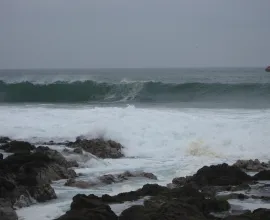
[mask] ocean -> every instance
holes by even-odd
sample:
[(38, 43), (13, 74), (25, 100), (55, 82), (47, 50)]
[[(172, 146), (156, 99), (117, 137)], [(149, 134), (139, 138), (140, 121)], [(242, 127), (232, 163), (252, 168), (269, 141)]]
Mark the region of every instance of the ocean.
[[(43, 204), (39, 204), (26, 208), (17, 211), (21, 219), (32, 220), (50, 220), (68, 210), (72, 197), (79, 193), (93, 194), (100, 195), (105, 193), (112, 194), (137, 189), (146, 183), (153, 182), (164, 185), (171, 182), (173, 178), (192, 174), (204, 165), (215, 164), (223, 162), (231, 164), (238, 159), (252, 159), (269, 160), (270, 150), (270, 74), (265, 72), (263, 68), (188, 68), (184, 69), (97, 69), (85, 70), (81, 69), (67, 70), (0, 70), (0, 136), (8, 136), (13, 139), (27, 140), (36, 143), (52, 140), (58, 142), (75, 139), (78, 135), (84, 135), (90, 138), (100, 137), (114, 140), (121, 143), (124, 147), (125, 158), (119, 159), (76, 158), (80, 163), (80, 167), (74, 170), (78, 173), (86, 174), (80, 178), (85, 180), (94, 179), (103, 174), (120, 173), (124, 171), (138, 171), (153, 172), (159, 180), (135, 180), (104, 186), (97, 186), (90, 189), (79, 189), (63, 186), (64, 180), (52, 183), (59, 199)], [(60, 151), (65, 148), (60, 145), (49, 146)], [(122, 209), (114, 205), (113, 210)]]

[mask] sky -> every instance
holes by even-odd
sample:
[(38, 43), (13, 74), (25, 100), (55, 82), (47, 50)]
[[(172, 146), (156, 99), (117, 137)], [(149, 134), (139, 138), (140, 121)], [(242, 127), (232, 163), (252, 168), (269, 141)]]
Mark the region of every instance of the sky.
[(0, 69), (55, 68), (112, 68), (187, 67), (228, 67), (265, 66), (270, 65), (270, 0), (264, 0), (126, 0), (0, 0)]

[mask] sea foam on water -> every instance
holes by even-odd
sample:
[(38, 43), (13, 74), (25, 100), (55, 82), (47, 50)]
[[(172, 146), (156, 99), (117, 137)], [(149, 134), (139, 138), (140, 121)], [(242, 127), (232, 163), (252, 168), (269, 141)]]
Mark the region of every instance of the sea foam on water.
[[(56, 141), (73, 140), (81, 134), (91, 138), (101, 137), (105, 139), (111, 139), (121, 143), (124, 147), (125, 158), (119, 159), (107, 159), (99, 161), (92, 157), (81, 161), (84, 165), (75, 171), (85, 174), (85, 178), (111, 173), (120, 173), (126, 170), (152, 172), (159, 177), (157, 183), (165, 185), (175, 177), (189, 175), (193, 173), (204, 165), (224, 162), (232, 163), (239, 159), (255, 159), (266, 160), (270, 152), (269, 144), (270, 140), (270, 110), (256, 110), (234, 109), (229, 110), (209, 109), (172, 109), (150, 108), (138, 108), (133, 106), (121, 107), (93, 107), (86, 105), (80, 107), (72, 106), (61, 107), (54, 105), (49, 106), (39, 105), (9, 105), (0, 107), (1, 134), (16, 139), (22, 139), (37, 142), (52, 140)], [(68, 209), (73, 196), (80, 192), (88, 194), (92, 193), (99, 195), (106, 193), (111, 194), (137, 189), (148, 182), (139, 180), (93, 188), (86, 191), (81, 191), (75, 188), (71, 189), (60, 184), (54, 185), (57, 189), (58, 200), (44, 204), (18, 210), (18, 215), (28, 220), (34, 219), (38, 216), (32, 214), (38, 210), (40, 220), (50, 219), (61, 214)], [(56, 147), (60, 151), (64, 147)]]

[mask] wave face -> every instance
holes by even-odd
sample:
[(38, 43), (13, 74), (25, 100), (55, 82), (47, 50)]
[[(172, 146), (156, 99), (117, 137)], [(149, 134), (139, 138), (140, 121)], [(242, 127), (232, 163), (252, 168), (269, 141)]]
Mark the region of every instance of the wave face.
[(270, 84), (252, 83), (231, 84), (213, 83), (187, 83), (179, 84), (156, 82), (137, 82), (111, 83), (99, 82), (88, 80), (89, 81), (63, 82), (56, 82), (48, 84), (36, 84), (28, 82), (8, 83), (0, 81), (0, 102), (5, 102), (9, 103), (16, 102), (62, 103), (99, 102), (141, 102), (145, 103), (150, 102), (166, 103), (167, 102), (224, 102), (237, 101), (245, 102), (254, 100), (269, 101), (270, 99)]

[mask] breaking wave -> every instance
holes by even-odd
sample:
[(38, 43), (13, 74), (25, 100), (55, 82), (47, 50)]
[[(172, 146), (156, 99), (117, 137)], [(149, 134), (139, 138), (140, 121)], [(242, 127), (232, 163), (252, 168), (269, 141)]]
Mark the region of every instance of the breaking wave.
[(270, 100), (270, 84), (248, 83), (250, 84), (232, 84), (210, 83), (187, 83), (179, 84), (156, 82), (149, 81), (147, 82), (121, 82), (117, 84), (111, 83), (99, 82), (88, 80), (89, 81), (64, 82), (60, 81), (48, 84), (37, 84), (29, 82), (7, 83), (0, 80), (0, 102), (28, 102), (61, 103), (100, 102), (175, 102), (210, 101), (221, 102), (231, 100), (238, 100), (242, 102), (259, 99)]

